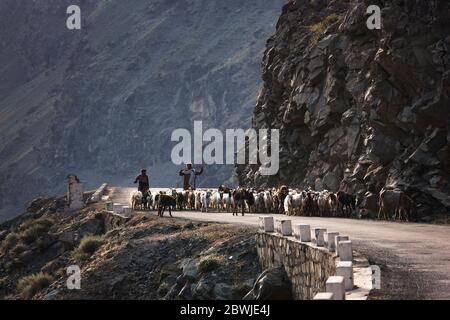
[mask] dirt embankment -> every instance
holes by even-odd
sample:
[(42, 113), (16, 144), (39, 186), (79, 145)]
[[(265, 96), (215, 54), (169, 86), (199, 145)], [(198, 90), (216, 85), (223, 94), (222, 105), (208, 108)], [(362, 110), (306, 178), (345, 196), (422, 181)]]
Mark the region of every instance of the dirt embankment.
[[(193, 222), (182, 219), (159, 218), (138, 213), (131, 220), (112, 219), (110, 214), (101, 210), (99, 206), (94, 205), (73, 214), (64, 213), (58, 205), (58, 199), (45, 199), (30, 208), (34, 211), (0, 226), (1, 251), (0, 256), (0, 299), (31, 298), (36, 299), (241, 299), (251, 288), (260, 271), (254, 243), (254, 228), (211, 223)], [(81, 290), (67, 290), (67, 266), (78, 265), (81, 270)]]

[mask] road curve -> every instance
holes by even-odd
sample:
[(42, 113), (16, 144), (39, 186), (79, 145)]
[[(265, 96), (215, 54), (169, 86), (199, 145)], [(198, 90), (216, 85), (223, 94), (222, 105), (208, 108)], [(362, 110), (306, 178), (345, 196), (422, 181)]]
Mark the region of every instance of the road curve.
[[(293, 224), (303, 223), (310, 224), (312, 228), (321, 226), (329, 231), (336, 231), (349, 236), (353, 242), (355, 250), (366, 255), (373, 264), (380, 264), (382, 271), (382, 285), (385, 278), (385, 286), (391, 291), (390, 298), (429, 299), (450, 299), (450, 226), (413, 223), (402, 223), (378, 221), (334, 218), (303, 217), (289, 217)], [(199, 221), (250, 225), (259, 226), (259, 214), (247, 214), (243, 216), (233, 217), (231, 213), (204, 213), (192, 211), (174, 211), (174, 217), (182, 218)], [(123, 203), (129, 203), (131, 188), (116, 188), (112, 195), (113, 201)], [(268, 216), (281, 217), (276, 214), (263, 214)], [(383, 272), (390, 273), (389, 277), (383, 277)]]

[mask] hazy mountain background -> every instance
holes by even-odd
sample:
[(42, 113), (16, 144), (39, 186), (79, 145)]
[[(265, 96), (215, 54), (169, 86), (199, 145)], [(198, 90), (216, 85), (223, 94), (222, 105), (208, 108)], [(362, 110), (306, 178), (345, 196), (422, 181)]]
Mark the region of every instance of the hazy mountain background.
[[(1, 0), (0, 8), (0, 220), (18, 213), (25, 202), (39, 195), (64, 192), (66, 174), (76, 173), (89, 189), (104, 181), (116, 184), (129, 184), (142, 166), (149, 169), (153, 186), (172, 186), (180, 183), (176, 167), (169, 164), (171, 147), (170, 136), (174, 128), (190, 128), (194, 120), (202, 119), (205, 126), (221, 128), (249, 127), (261, 76), (260, 64), (266, 40), (274, 31), (284, 0), (135, 0), (131, 1)], [(199, 182), (203, 185), (214, 185), (228, 178), (233, 168), (224, 166), (219, 168), (209, 168)], [(82, 31), (71, 31), (66, 28), (67, 6), (78, 4), (82, 11)]]

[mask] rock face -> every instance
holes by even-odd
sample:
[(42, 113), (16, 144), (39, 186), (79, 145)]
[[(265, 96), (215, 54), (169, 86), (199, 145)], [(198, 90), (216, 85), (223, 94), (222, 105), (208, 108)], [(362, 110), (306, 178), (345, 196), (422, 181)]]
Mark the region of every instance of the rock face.
[[(74, 2), (67, 0), (44, 2), (5, 0), (0, 2), (0, 114), (0, 210), (11, 204), (22, 204), (38, 195), (53, 194), (64, 191), (63, 180), (69, 172), (76, 172), (89, 188), (97, 187), (104, 181), (129, 184), (143, 166), (149, 169), (151, 184), (155, 186), (173, 186), (180, 181), (177, 168), (165, 164), (170, 162), (172, 131), (177, 128), (191, 128), (194, 120), (203, 120), (205, 127), (225, 128), (248, 127), (257, 90), (260, 83), (260, 60), (263, 54), (265, 41), (273, 31), (284, 0), (250, 0), (246, 1), (192, 0), (171, 1), (161, 0), (137, 0), (131, 5), (121, 1), (77, 1), (81, 8), (82, 28), (79, 32), (66, 29), (66, 8)], [(200, 185), (217, 185), (229, 177), (232, 167), (224, 166), (199, 178)]]
[(340, 190), (363, 195), (367, 192), (377, 195), (385, 185), (396, 186), (411, 195), (417, 206), (419, 218), (435, 213), (448, 213), (450, 205), (449, 167), (450, 151), (449, 113), (450, 75), (450, 4), (446, 1), (401, 1), (377, 2), (382, 9), (382, 30), (369, 30), (366, 26), (366, 8), (374, 1), (304, 1), (292, 0), (285, 5), (274, 35), (268, 41), (263, 61), (263, 75), (264, 85), (260, 92), (254, 112), (253, 123), (254, 128), (280, 128), (280, 170), (278, 175), (267, 177), (257, 175), (258, 167), (239, 168), (241, 184), (269, 186), (284, 184), (336, 191)]
[(292, 300), (291, 284), (287, 275), (283, 267), (276, 267), (265, 270), (258, 278), (253, 288), (244, 298), (244, 300)]

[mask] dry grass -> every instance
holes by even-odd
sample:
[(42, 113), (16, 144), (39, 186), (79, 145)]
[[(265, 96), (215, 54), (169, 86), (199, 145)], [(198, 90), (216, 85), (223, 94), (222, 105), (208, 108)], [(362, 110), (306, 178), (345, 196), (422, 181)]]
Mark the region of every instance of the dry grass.
[(322, 36), (328, 28), (330, 26), (340, 20), (342, 18), (338, 15), (333, 13), (320, 22), (311, 26), (310, 29), (312, 33), (311, 44), (314, 44), (318, 42), (318, 41)]
[(199, 269), (200, 272), (205, 273), (210, 272), (216, 269), (220, 266), (221, 262), (219, 258), (211, 255), (209, 255), (201, 258), (197, 265)]
[(30, 228), (31, 227), (38, 225), (47, 226), (45, 227), (50, 228), (54, 223), (51, 219), (45, 218), (38, 218), (40, 219), (32, 220), (26, 222), (19, 227), (19, 231), (23, 231)]
[(48, 228), (42, 225), (35, 225), (23, 231), (19, 234), (20, 238), (21, 241), (26, 244), (30, 244), (37, 240), (39, 237), (48, 231)]
[(36, 219), (38, 220), (33, 220), (26, 223), (22, 225), (19, 229), (21, 231), (19, 235), (21, 241), (26, 244), (30, 244), (37, 240), (39, 237), (45, 233), (47, 233), (53, 224), (53, 221), (49, 219)]
[(19, 235), (15, 233), (11, 233), (6, 236), (6, 238), (2, 241), (1, 246), (1, 248), (3, 252), (7, 252), (14, 248), (18, 243), (19, 243), (20, 239)]
[(50, 219), (41, 218), (41, 219), (32, 220), (25, 223), (21, 225), (18, 229), (18, 233), (13, 232), (13, 233), (8, 234), (6, 238), (2, 241), (0, 249), (4, 252), (11, 252), (14, 254), (18, 254), (27, 250), (27, 245), (34, 243), (39, 237), (48, 232), (54, 222)]
[(25, 299), (29, 299), (33, 297), (37, 293), (46, 288), (50, 285), (53, 280), (52, 276), (43, 272), (27, 276), (19, 280), (17, 287), (21, 294)]
[(15, 255), (19, 255), (21, 253), (25, 252), (28, 248), (28, 246), (22, 243), (18, 243), (11, 251), (12, 254)]
[(94, 254), (104, 243), (104, 238), (100, 236), (85, 236), (81, 241), (78, 247), (75, 249), (73, 253), (73, 257), (76, 261), (81, 262), (86, 260)]

